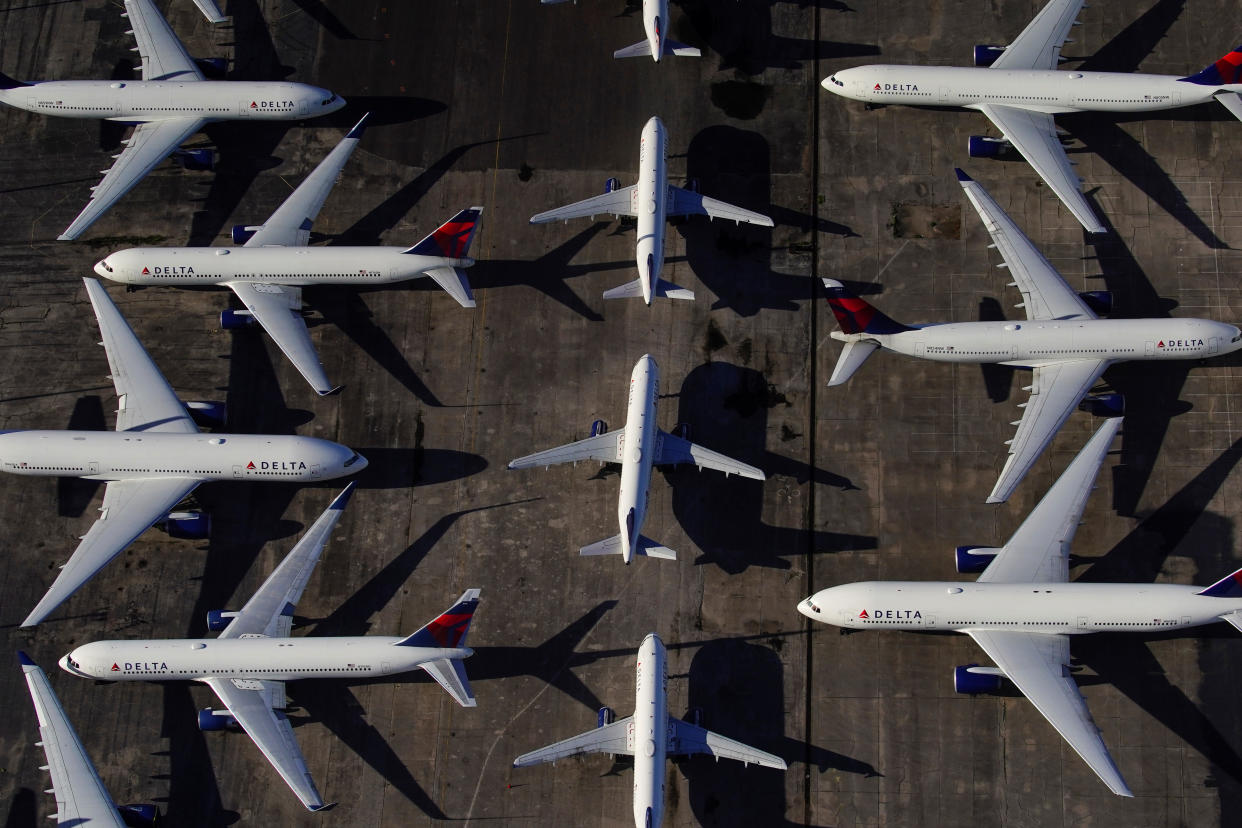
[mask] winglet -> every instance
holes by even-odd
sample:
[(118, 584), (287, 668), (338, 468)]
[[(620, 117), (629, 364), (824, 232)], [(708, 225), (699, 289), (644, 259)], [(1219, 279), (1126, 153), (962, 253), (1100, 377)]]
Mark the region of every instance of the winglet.
[(360, 139), (365, 131), (365, 123), (372, 113), (366, 112), (354, 127), (349, 132), (345, 137), (347, 139)]
[(20, 664), (24, 667), (33, 667), (37, 666), (35, 663), (24, 651), (18, 650), (17, 654)]
[(955, 168), (955, 172), (957, 179), (961, 182), (968, 182), (973, 181), (972, 177), (967, 174), (960, 168)]
[(356, 482), (350, 482), (346, 487), (331, 503), (328, 508), (328, 511), (342, 511), (347, 505), (356, 487)]

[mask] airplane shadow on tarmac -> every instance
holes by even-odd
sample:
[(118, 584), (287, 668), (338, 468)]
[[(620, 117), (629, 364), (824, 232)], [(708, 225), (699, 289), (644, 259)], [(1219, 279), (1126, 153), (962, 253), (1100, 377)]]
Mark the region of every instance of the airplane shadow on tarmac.
[[(801, 527), (779, 527), (764, 523), (762, 516), (763, 488), (783, 485), (779, 477), (848, 489), (853, 487), (848, 479), (765, 450), (768, 412), (788, 404), (759, 371), (722, 362), (707, 362), (693, 369), (683, 382), (679, 396), (678, 422), (689, 424), (691, 441), (763, 469), (769, 478), (764, 482), (697, 469), (661, 467), (672, 488), (672, 511), (691, 541), (702, 551), (695, 565), (713, 564), (734, 575), (753, 565), (787, 569), (792, 565), (784, 557), (805, 554), (810, 548), (816, 554), (876, 548), (876, 537), (807, 530)], [(801, 496), (795, 488), (790, 496)]]
[[(729, 307), (741, 316), (751, 316), (765, 309), (794, 311), (815, 294), (816, 284), (805, 276), (780, 273), (771, 270), (772, 230), (761, 226), (708, 220), (701, 216), (673, 220), (673, 226), (685, 239), (686, 256), (691, 270), (717, 297), (712, 309)], [(799, 227), (809, 235), (817, 232), (848, 236), (857, 234), (843, 225), (771, 204), (770, 146), (760, 133), (724, 126), (711, 126), (694, 134), (686, 150), (686, 177), (698, 186), (701, 194), (770, 216), (779, 225)], [(807, 269), (811, 249), (807, 241)]]
[(881, 775), (869, 764), (814, 747), (784, 735), (784, 704), (783, 670), (779, 656), (770, 646), (727, 639), (707, 643), (694, 654), (687, 679), (689, 709), (702, 712), (702, 727), (785, 759), (792, 768), (784, 773), (777, 770), (701, 756), (674, 759), (674, 763), (688, 780), (689, 804), (698, 824), (721, 826), (796, 826), (787, 820), (786, 773), (797, 773), (800, 761), (819, 765), (821, 773), (831, 768), (872, 777)]

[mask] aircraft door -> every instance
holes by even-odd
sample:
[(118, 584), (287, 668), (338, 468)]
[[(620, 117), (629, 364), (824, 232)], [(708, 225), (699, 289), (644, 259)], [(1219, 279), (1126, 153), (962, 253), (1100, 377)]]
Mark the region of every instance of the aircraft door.
[(917, 357), (923, 357), (925, 354), (925, 343), (921, 342), (916, 342), (915, 347), (914, 355)]
[(309, 468), (311, 479), (317, 479), (321, 478), (322, 474), (322, 469), (320, 464), (312, 464)]
[(1154, 342), (1150, 341), (1145, 341), (1145, 355), (1150, 356), (1154, 355), (1155, 351), (1155, 346)]
[(99, 463), (96, 461), (89, 461), (86, 465), (86, 469), (87, 473), (93, 475), (99, 473)]
[(1190, 616), (1180, 616), (1180, 626), (1185, 627), (1189, 626), (1191, 622)]
[(924, 615), (923, 622), (924, 627), (934, 627), (936, 622), (936, 616), (932, 614)]
[(233, 479), (242, 479), (244, 476), (243, 471), (243, 467), (240, 465), (233, 465)]
[(1088, 616), (1078, 616), (1077, 619), (1076, 627), (1080, 629), (1086, 629), (1088, 626)]
[(381, 663), (381, 674), (386, 675), (390, 673), (392, 669), (392, 662), (385, 661)]
[(1207, 339), (1207, 355), (1210, 356), (1219, 353), (1220, 338), (1216, 337), (1211, 337)]

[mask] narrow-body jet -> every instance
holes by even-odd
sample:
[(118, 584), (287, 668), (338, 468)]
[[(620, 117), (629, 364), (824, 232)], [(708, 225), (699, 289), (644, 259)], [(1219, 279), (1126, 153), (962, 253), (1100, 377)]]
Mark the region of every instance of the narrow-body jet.
[[(644, 57), (649, 56), (658, 64), (665, 55), (698, 57), (702, 54), (699, 49), (672, 40), (667, 37), (669, 22), (668, 0), (642, 0), (642, 13), (645, 36), (644, 40), (614, 52), (614, 58)], [(540, 0), (544, 4), (557, 4), (567, 2), (567, 0)]]

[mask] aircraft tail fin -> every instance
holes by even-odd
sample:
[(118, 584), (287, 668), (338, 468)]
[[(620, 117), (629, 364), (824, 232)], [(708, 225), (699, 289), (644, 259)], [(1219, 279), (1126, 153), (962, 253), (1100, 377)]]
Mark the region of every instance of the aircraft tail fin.
[(1202, 70), (1197, 74), (1182, 78), (1180, 80), (1207, 86), (1227, 84), (1235, 84), (1242, 83), (1242, 45), (1240, 45)]
[(844, 334), (868, 333), (881, 335), (899, 333), (914, 330), (893, 320), (845, 288), (840, 281), (824, 278), (823, 283), (827, 291), (829, 304)]
[(31, 84), (14, 79), (0, 72), (0, 90), (6, 90), (15, 88), (31, 86)]
[(466, 274), (463, 269), (445, 266), (430, 269), (426, 271), (426, 275), (432, 279), (463, 307), (468, 308), (474, 308), (477, 304), (473, 296)]
[(402, 646), (451, 649), (463, 647), (470, 624), (479, 602), (480, 589), (473, 588), (467, 590), (450, 609), (441, 614), (417, 631), (401, 641), (397, 642), (395, 646)]
[(1242, 569), (1238, 569), (1210, 586), (1198, 592), (1197, 595), (1212, 597), (1235, 598), (1242, 597)]
[(845, 384), (867, 359), (879, 346), (875, 341), (854, 340), (846, 342), (827, 386), (833, 386)]
[[(638, 544), (633, 554), (669, 560), (676, 560), (677, 554), (674, 550), (659, 544), (646, 536), (640, 535)], [(581, 548), (580, 556), (593, 556), (613, 554), (618, 554), (622, 553), (621, 535), (618, 534)]]
[(403, 253), (455, 259), (463, 259), (468, 256), (469, 248), (479, 224), (483, 208), (479, 205), (461, 211), (415, 245), (407, 249)]

